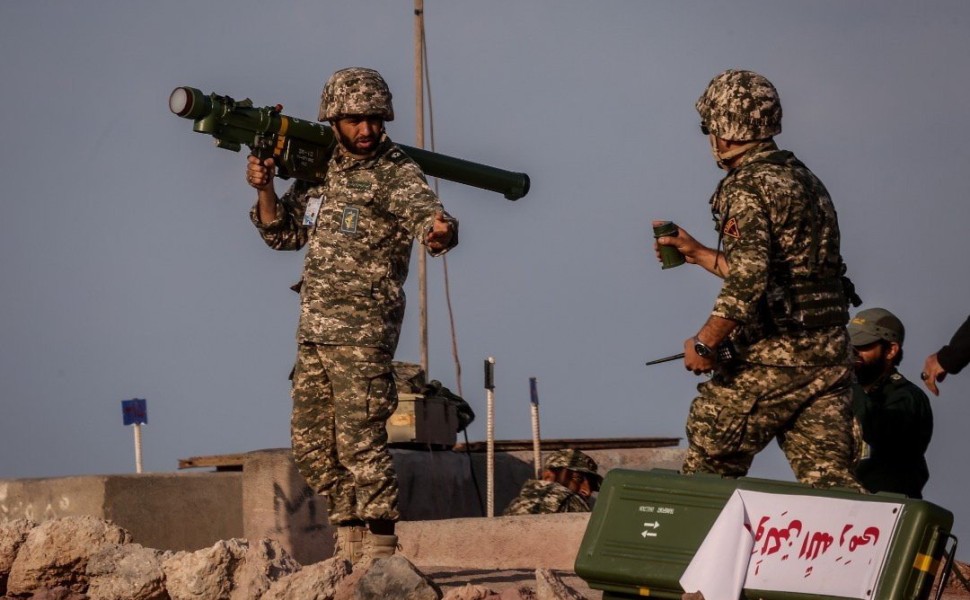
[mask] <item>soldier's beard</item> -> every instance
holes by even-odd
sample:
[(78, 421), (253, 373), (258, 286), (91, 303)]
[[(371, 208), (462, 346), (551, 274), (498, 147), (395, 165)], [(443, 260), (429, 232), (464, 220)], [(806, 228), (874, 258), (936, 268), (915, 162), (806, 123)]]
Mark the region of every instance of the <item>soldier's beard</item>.
[(864, 387), (871, 385), (877, 381), (887, 372), (886, 366), (882, 361), (874, 363), (861, 363), (856, 365), (855, 372), (860, 385)]
[[(366, 158), (374, 155), (383, 135), (383, 130), (378, 136), (360, 136), (352, 140), (348, 139), (336, 128), (333, 129), (338, 141), (345, 150), (354, 156)], [(361, 146), (359, 142), (371, 142), (366, 146)]]

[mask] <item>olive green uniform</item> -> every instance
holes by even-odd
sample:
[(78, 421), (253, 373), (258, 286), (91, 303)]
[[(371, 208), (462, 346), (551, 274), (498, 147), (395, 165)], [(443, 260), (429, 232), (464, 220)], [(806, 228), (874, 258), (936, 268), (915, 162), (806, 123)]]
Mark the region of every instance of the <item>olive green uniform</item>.
[(872, 492), (895, 492), (914, 498), (922, 498), (922, 490), (930, 477), (925, 456), (933, 431), (933, 416), (929, 399), (921, 389), (894, 370), (870, 387), (868, 391), (858, 384), (853, 389), (853, 412), (860, 427), (862, 457), (855, 468), (856, 475), (865, 488)]

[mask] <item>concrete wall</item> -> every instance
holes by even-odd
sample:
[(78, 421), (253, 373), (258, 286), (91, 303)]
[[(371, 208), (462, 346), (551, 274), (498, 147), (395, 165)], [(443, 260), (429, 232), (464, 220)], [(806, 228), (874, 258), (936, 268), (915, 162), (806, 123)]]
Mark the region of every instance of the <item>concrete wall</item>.
[[(87, 515), (108, 519), (129, 530), (138, 544), (165, 550), (192, 550), (207, 547), (219, 540), (242, 537), (254, 540), (266, 538), (276, 539), (297, 561), (306, 565), (332, 556), (333, 530), (328, 522), (326, 501), (311, 490), (296, 469), (289, 449), (260, 450), (242, 455), (242, 471), (73, 477), (42, 479), (0, 480), (0, 522), (24, 517), (40, 521), (66, 516)], [(391, 450), (400, 482), (400, 508), (405, 522), (398, 525), (405, 554), (427, 565), (475, 567), (480, 568), (570, 568), (588, 515), (554, 515), (481, 519), (486, 489), (485, 454), (460, 454), (451, 451)], [(679, 468), (684, 450), (661, 448), (589, 451), (604, 471), (610, 468)], [(495, 490), (495, 514), (500, 514), (533, 472), (531, 452), (496, 453)], [(476, 480), (483, 500), (476, 493)]]
[[(401, 544), (408, 547), (408, 538), (427, 528), (430, 533), (414, 538), (423, 547), (421, 560), (432, 561), (451, 555), (479, 554), (483, 565), (491, 561), (489, 546), (476, 545), (492, 539), (507, 539), (518, 531), (514, 522), (502, 519), (488, 525), (480, 519), (469, 519), (483, 516), (486, 487), (485, 455), (481, 453), (461, 454), (457, 453), (391, 449), (400, 484)], [(300, 563), (308, 564), (331, 557), (333, 549), (333, 531), (327, 519), (326, 501), (311, 490), (295, 467), (288, 448), (247, 453), (243, 459), (243, 491), (244, 537), (249, 539), (274, 538)], [(601, 466), (601, 472), (613, 468), (680, 468), (685, 451), (675, 448), (595, 450), (588, 451)], [(499, 515), (518, 493), (525, 480), (533, 476), (532, 452), (496, 453), (494, 514)], [(549, 540), (561, 536), (567, 553), (575, 554), (586, 521), (573, 519), (565, 529), (553, 526), (541, 516), (534, 527), (546, 538), (539, 541), (540, 545), (556, 544)], [(544, 554), (532, 554), (531, 562), (521, 568), (543, 567)], [(450, 534), (466, 527), (472, 537)], [(528, 551), (517, 553), (522, 559), (531, 555)], [(505, 564), (497, 564), (486, 568), (506, 568)], [(476, 480), (481, 493), (481, 502), (475, 487)], [(441, 520), (453, 520), (453, 525)]]
[(34, 479), (0, 480), (0, 521), (26, 518), (39, 522), (69, 516), (90, 515), (110, 520), (127, 529), (132, 535), (135, 542), (148, 547), (166, 550), (194, 550), (212, 545), (215, 541), (243, 536), (242, 502), (242, 472), (218, 473), (112, 475)]

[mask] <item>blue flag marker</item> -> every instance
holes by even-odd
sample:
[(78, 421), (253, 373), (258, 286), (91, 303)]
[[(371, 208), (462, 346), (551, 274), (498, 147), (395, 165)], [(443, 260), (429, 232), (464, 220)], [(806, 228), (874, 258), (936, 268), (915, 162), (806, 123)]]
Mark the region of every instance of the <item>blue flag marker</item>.
[(145, 399), (122, 400), (123, 425), (132, 425), (147, 424), (147, 403)]

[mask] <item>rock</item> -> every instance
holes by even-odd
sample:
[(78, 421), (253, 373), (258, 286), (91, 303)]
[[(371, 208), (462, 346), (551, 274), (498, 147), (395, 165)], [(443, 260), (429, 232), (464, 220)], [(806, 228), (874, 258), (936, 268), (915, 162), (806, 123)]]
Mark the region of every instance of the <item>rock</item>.
[(166, 587), (172, 600), (247, 600), (258, 598), (270, 588), (271, 584), (281, 577), (299, 570), (301, 566), (285, 552), (278, 542), (266, 539), (251, 543), (240, 538), (217, 542), (212, 547), (192, 552), (177, 552), (162, 562), (166, 578)]
[(165, 574), (167, 591), (172, 600), (228, 600), (232, 587), (231, 577), (236, 565), (248, 548), (248, 544), (243, 540), (232, 539), (227, 541), (219, 541), (211, 547), (192, 552), (183, 551), (175, 553), (163, 561), (162, 567)]
[(281, 577), (271, 585), (268, 591), (262, 596), (262, 600), (333, 600), (338, 586), (351, 572), (350, 562), (339, 558), (334, 558), (316, 563), (302, 568), (298, 571)]
[(44, 588), (66, 587), (75, 592), (84, 593), (88, 585), (86, 570), (89, 558), (103, 547), (108, 545), (130, 543), (131, 537), (127, 531), (109, 522), (90, 516), (78, 516), (47, 521), (31, 529), (19, 550), (12, 566), (7, 583), (7, 593), (11, 595), (23, 595)]
[(162, 567), (162, 551), (145, 548), (137, 544), (105, 546), (90, 557), (86, 571), (89, 581), (87, 595), (92, 600), (169, 600), (165, 585), (165, 576)]
[(233, 574), (233, 584), (230, 600), (249, 600), (261, 597), (271, 586), (275, 582), (282, 577), (301, 570), (301, 565), (292, 558), (276, 540), (262, 539), (250, 544), (240, 563)]
[(383, 600), (391, 598), (398, 600), (440, 600), (442, 596), (440, 589), (433, 581), (418, 570), (412, 563), (402, 556), (395, 556), (359, 563), (350, 576), (343, 580), (337, 590), (333, 600)]
[(452, 589), (444, 595), (442, 600), (498, 600), (499, 594), (484, 586), (467, 584), (464, 587)]
[(15, 558), (20, 547), (26, 539), (29, 531), (38, 525), (34, 522), (26, 519), (18, 519), (0, 523), (0, 597), (6, 593), (7, 580)]
[(536, 596), (537, 600), (586, 600), (585, 596), (577, 592), (565, 584), (555, 573), (548, 569), (538, 568), (536, 571)]
[(497, 598), (497, 600), (538, 600), (535, 593), (529, 586), (522, 586), (512, 589), (512, 588), (504, 590)]
[(49, 589), (45, 588), (37, 590), (30, 596), (30, 600), (88, 600), (88, 596), (73, 591), (68, 588), (61, 586)]

